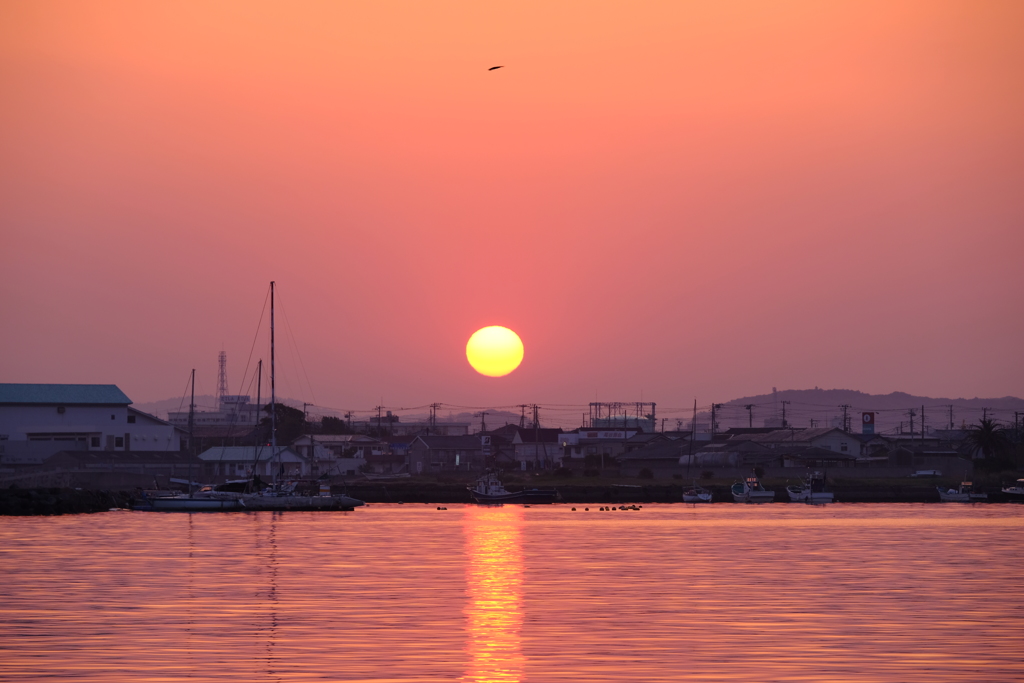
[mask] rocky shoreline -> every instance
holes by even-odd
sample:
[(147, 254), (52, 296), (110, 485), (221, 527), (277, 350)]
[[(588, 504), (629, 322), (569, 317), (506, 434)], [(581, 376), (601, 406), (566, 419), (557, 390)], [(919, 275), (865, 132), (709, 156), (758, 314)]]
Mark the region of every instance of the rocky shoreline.
[(57, 515), (100, 512), (127, 507), (131, 504), (132, 494), (124, 491), (119, 492), (84, 490), (68, 488), (12, 488), (0, 489), (0, 515), (17, 516)]

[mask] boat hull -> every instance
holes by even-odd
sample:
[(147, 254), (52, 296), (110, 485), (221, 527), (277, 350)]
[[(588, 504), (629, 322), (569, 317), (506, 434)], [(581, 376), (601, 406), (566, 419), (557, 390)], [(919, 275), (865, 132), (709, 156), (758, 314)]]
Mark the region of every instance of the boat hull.
[(937, 486), (937, 489), (941, 502), (960, 502), (964, 503), (977, 502), (985, 502), (988, 498), (987, 494), (983, 493), (975, 493), (963, 492), (952, 489), (943, 489)]
[(774, 501), (775, 491), (750, 491), (742, 493), (737, 493), (733, 491), (734, 502), (739, 503), (752, 503), (756, 504), (765, 503), (770, 503)]
[(806, 488), (796, 487), (787, 487), (787, 494), (791, 502), (814, 504), (826, 504), (834, 501), (834, 494), (831, 492), (825, 492), (821, 491), (815, 492)]
[(683, 503), (710, 503), (712, 500), (712, 495), (709, 491), (708, 493), (695, 494), (683, 493)]
[(364, 505), (363, 501), (344, 495), (320, 496), (307, 496), (287, 495), (279, 496), (254, 494), (244, 497), (243, 501), (246, 509), (253, 511), (284, 511), (351, 510), (356, 507)]
[(151, 499), (136, 508), (137, 509), (161, 512), (204, 512), (245, 510), (247, 506), (238, 498), (203, 498), (169, 497)]
[(474, 502), (480, 504), (547, 504), (555, 502), (558, 494), (556, 490), (531, 489), (518, 492), (507, 492), (496, 494), (490, 494), (469, 490)]

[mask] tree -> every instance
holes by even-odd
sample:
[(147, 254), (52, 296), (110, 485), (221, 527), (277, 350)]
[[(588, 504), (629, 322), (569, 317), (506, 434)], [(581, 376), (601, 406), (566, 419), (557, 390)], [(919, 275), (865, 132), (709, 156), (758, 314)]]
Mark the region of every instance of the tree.
[[(276, 408), (275, 413), (277, 437), (277, 444), (282, 445), (290, 444), (305, 433), (305, 416), (302, 411), (283, 404), (275, 404)], [(260, 422), (260, 436), (262, 441), (269, 442), (271, 438), (271, 420), (270, 415), (271, 403), (263, 407), (263, 411), (267, 413), (267, 417), (262, 418)]]
[(1009, 455), (1011, 444), (1011, 440), (1005, 430), (993, 419), (982, 418), (977, 425), (971, 425), (963, 442), (969, 450), (972, 459), (980, 458), (984, 460), (981, 464), (987, 469), (999, 469), (1011, 465)]
[(348, 423), (343, 419), (331, 416), (323, 416), (321, 423), (321, 433), (326, 434), (333, 434), (337, 435), (344, 434), (352, 434), (353, 432)]

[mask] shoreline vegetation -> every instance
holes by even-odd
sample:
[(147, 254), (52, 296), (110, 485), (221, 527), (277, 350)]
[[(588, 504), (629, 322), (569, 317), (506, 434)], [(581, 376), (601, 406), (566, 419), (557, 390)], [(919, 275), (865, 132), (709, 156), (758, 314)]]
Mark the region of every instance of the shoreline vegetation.
[[(511, 478), (507, 484), (510, 490), (535, 487), (556, 488), (560, 495), (560, 503), (594, 505), (609, 504), (682, 503), (682, 491), (690, 485), (681, 481), (655, 481), (630, 478), (601, 477), (588, 481), (572, 481), (554, 476), (538, 477)], [(89, 513), (128, 508), (141, 497), (141, 491), (117, 491), (51, 487), (23, 488), (13, 486), (0, 489), (0, 516), (38, 516)], [(413, 479), (389, 482), (356, 481), (332, 484), (332, 493), (344, 493), (367, 503), (450, 504), (473, 503), (466, 486), (472, 482), (425, 477), (421, 480)], [(939, 503), (936, 486), (955, 487), (957, 483), (948, 477), (913, 479), (845, 479), (829, 478), (829, 489), (835, 493), (835, 502), (854, 503)], [(713, 504), (734, 504), (730, 491), (733, 479), (717, 478), (699, 481), (702, 487), (713, 492)], [(989, 494), (988, 503), (1008, 502), (1000, 491), (1000, 479), (994, 475), (975, 479), (978, 489)], [(763, 481), (765, 488), (776, 491), (775, 503), (789, 503), (784, 486), (793, 481), (770, 478)]]

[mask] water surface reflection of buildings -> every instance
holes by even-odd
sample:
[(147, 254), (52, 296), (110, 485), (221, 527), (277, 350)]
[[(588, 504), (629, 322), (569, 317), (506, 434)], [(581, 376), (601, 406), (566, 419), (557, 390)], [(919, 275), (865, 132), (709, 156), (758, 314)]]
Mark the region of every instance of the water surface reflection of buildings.
[(466, 608), (468, 669), (464, 680), (482, 683), (518, 683), (522, 678), (524, 660), (521, 647), (523, 561), (521, 543), (521, 531), (523, 523), (523, 508), (516, 506), (495, 507), (471, 506), (466, 509), (464, 529), (467, 547), (467, 587), (468, 599)]

